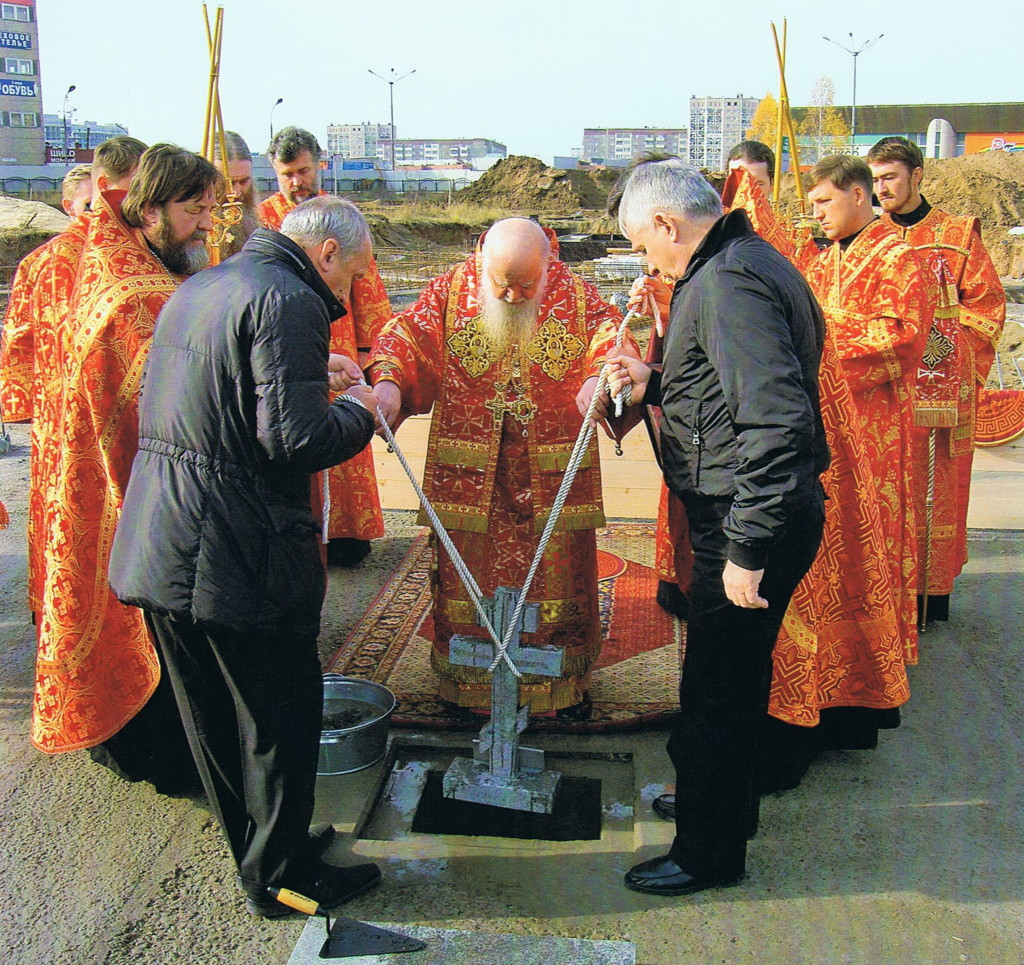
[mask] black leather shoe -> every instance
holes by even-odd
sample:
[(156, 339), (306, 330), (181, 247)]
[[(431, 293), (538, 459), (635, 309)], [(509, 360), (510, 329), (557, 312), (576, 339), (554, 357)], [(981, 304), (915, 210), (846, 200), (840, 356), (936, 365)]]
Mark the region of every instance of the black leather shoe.
[(674, 793), (665, 793), (655, 798), (652, 803), (652, 809), (655, 814), (668, 821), (675, 821), (676, 813), (675, 807), (676, 799)]
[[(281, 885), (315, 901), (325, 909), (330, 909), (343, 904), (375, 886), (381, 881), (381, 872), (376, 864), (368, 863), (342, 868), (321, 863), (316, 870), (317, 877), (310, 883), (292, 882), (286, 879)], [(266, 887), (245, 887), (246, 907), (251, 914), (261, 917), (272, 918), (282, 917), (293, 913), (293, 909), (277, 900)]]
[(659, 580), (656, 596), (656, 602), (664, 610), (680, 620), (687, 620), (689, 612), (689, 602), (687, 597), (674, 582)]
[(634, 866), (624, 877), (624, 882), (627, 888), (642, 893), (663, 896), (680, 896), (692, 894), (706, 889), (720, 887), (731, 887), (739, 884), (744, 877), (742, 873), (736, 876), (691, 876), (666, 855), (652, 859)]
[(339, 537), (328, 541), (326, 554), (328, 565), (336, 565), (348, 568), (353, 568), (359, 565), (371, 552), (371, 541), (345, 537)]

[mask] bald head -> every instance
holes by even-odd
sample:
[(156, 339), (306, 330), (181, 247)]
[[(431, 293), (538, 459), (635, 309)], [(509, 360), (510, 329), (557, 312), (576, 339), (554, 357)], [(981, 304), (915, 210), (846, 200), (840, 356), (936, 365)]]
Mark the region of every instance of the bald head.
[(511, 218), (496, 222), (487, 232), (482, 249), (483, 280), (495, 298), (514, 304), (535, 299), (542, 292), (549, 252), (549, 242), (542, 228), (528, 219)]

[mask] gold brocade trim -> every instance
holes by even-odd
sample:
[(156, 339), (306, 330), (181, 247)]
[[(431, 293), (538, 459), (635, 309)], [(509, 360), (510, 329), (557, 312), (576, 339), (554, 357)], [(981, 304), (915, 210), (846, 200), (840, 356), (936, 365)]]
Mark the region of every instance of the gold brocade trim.
[[(438, 518), (446, 529), (486, 534), (489, 522), (487, 514), (482, 510), (466, 510), (446, 509), (436, 502), (432, 504)], [(423, 526), (431, 525), (425, 510), (420, 509), (417, 518), (417, 524)]]
[(872, 317), (867, 320), (868, 333), (872, 342), (880, 346), (880, 354), (892, 381), (896, 381), (901, 378), (903, 372), (893, 347), (893, 337), (884, 320), (878, 317)]
[(787, 608), (783, 621), (783, 626), (789, 637), (798, 648), (807, 653), (815, 654), (818, 650), (817, 638), (815, 633), (800, 617), (797, 607), (792, 605)]
[[(485, 668), (469, 667), (452, 664), (432, 646), (430, 660), (431, 668), (439, 676), (438, 687), (440, 697), (457, 704), (458, 699), (445, 695), (452, 692), (451, 684), (486, 686), (486, 707), (490, 704), (491, 675)], [(566, 653), (563, 659), (563, 674), (556, 679), (533, 674), (524, 674), (519, 681), (520, 702), (525, 702), (531, 688), (547, 689), (561, 682), (566, 682), (587, 675), (600, 654), (600, 646), (587, 653), (574, 656)]]
[(586, 352), (586, 344), (554, 316), (549, 316), (526, 345), (524, 353), (528, 359), (539, 366), (543, 372), (555, 381), (562, 381), (572, 363)]
[[(601, 528), (606, 525), (606, 519), (603, 511), (593, 509), (587, 506), (574, 507), (564, 506), (555, 527), (555, 532), (560, 532)], [(534, 521), (534, 530), (536, 534), (542, 532), (551, 513), (550, 508), (538, 511)]]
[[(957, 527), (952, 524), (937, 525), (933, 522), (931, 530), (931, 538), (934, 540), (947, 540), (955, 538), (957, 534)], [(926, 527), (919, 524), (917, 528), (917, 536), (919, 543), (923, 544), (926, 537)]]
[[(550, 626), (579, 622), (586, 619), (587, 615), (576, 598), (556, 600), (529, 600), (539, 605), (539, 620), (541, 625)], [(452, 624), (477, 625), (476, 608), (472, 601), (457, 600), (445, 597), (438, 600), (437, 605), (442, 617)]]
[(499, 356), (485, 333), (480, 315), (476, 315), (468, 319), (462, 328), (448, 336), (446, 341), (450, 352), (458, 361), (470, 377), (477, 378), (486, 372), (498, 360)]
[[(582, 701), (585, 691), (589, 689), (589, 671), (571, 678), (554, 680), (545, 677), (536, 683), (525, 683), (519, 680), (519, 697), (521, 704), (530, 704), (530, 713), (539, 714), (572, 706)], [(457, 681), (446, 676), (449, 668), (435, 669), (439, 676), (438, 687), (438, 697), (460, 707), (485, 709), (491, 706), (491, 686), (489, 680), (470, 682)]]
[(957, 425), (959, 418), (959, 408), (956, 401), (951, 401), (947, 403), (930, 403), (926, 406), (914, 406), (914, 425), (923, 428), (949, 428)]
[[(537, 458), (538, 468), (542, 471), (565, 471), (571, 457), (571, 447), (567, 450), (561, 449), (554, 451), (543, 451), (543, 447), (538, 447)], [(579, 466), (580, 470), (588, 468), (593, 464), (592, 453), (588, 450), (582, 457)]]
[(963, 309), (960, 313), (960, 322), (967, 327), (981, 334), (993, 344), (998, 343), (1002, 329), (1002, 325), (994, 320), (984, 317)]
[(434, 446), (437, 463), (475, 469), (486, 469), (490, 455), (490, 446), (486, 443), (474, 444), (466, 441), (452, 442), (440, 441)]

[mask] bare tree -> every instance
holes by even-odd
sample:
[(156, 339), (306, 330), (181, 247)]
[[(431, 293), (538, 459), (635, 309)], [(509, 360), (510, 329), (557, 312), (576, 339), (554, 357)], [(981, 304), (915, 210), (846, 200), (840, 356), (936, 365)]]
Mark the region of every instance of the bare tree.
[(842, 115), (834, 106), (835, 84), (829, 76), (821, 76), (812, 89), (810, 103), (798, 129), (798, 133), (802, 138), (801, 146), (806, 155), (800, 159), (810, 164), (815, 163), (827, 154), (838, 153), (846, 149), (850, 136), (850, 129)]

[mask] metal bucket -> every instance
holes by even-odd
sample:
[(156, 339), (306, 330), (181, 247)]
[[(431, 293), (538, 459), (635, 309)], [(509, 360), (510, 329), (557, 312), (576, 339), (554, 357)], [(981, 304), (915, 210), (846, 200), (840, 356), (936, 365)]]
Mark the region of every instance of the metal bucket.
[(394, 694), (384, 686), (370, 681), (333, 674), (324, 674), (324, 722), (321, 734), (317, 774), (322, 775), (334, 775), (350, 773), (369, 767), (381, 759), (386, 751), (390, 717), (396, 705)]

